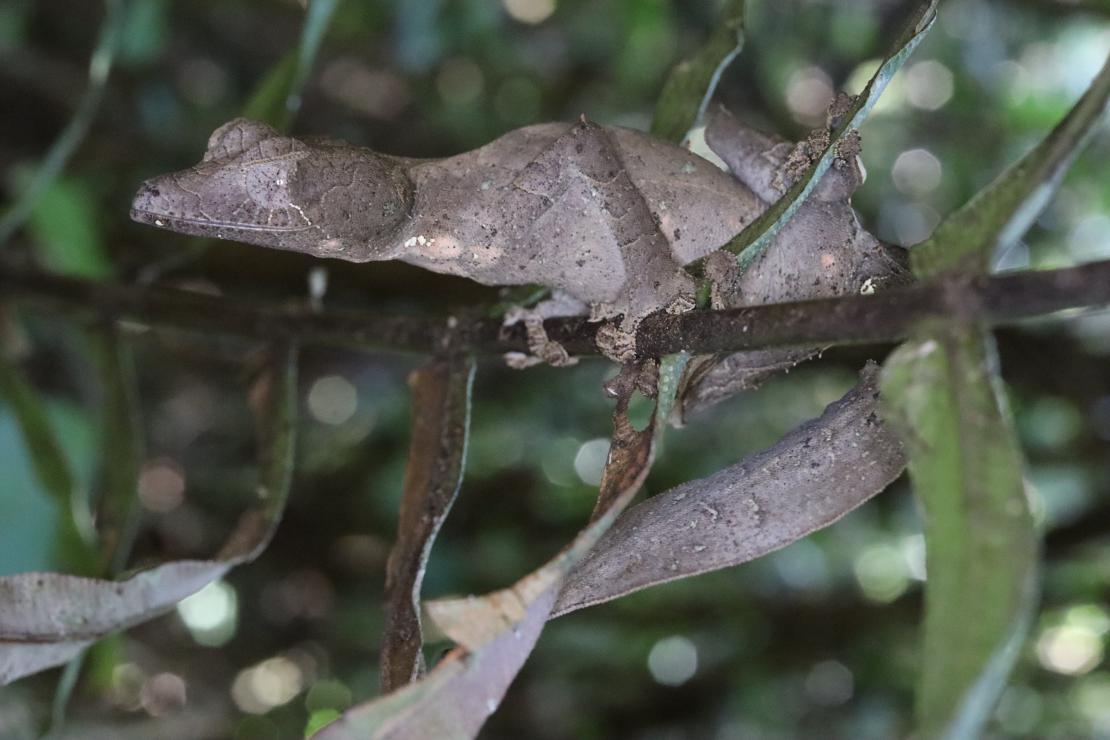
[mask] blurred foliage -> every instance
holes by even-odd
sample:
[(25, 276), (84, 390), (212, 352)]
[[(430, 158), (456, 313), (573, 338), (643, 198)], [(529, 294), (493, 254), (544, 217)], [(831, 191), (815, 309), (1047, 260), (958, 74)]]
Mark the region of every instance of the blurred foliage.
[[(919, 521), (904, 486), (898, 485), (847, 519), (781, 552), (739, 568), (653, 589), (552, 622), (484, 737), (889, 738), (908, 732), (916, 676), (923, 548)], [(287, 738), (375, 691), (384, 557), (393, 536), (408, 437), (406, 373), (418, 359), (306, 349), (301, 370), (302, 426), (292, 500), (274, 542), (260, 560), (194, 597), (176, 613), (129, 632), (75, 693), (70, 726), (75, 738), (111, 723), (113, 736)], [(409, 157), (454, 154), (526, 123), (587, 115), (601, 122), (646, 128), (667, 71), (711, 34), (718, 3), (653, 0), (385, 0), (339, 3), (308, 81), (294, 132), (331, 135)], [(250, 296), (302, 301), (311, 259), (226, 242), (185, 260), (186, 238), (139, 227), (126, 218), (131, 194), (144, 177), (194, 163), (213, 127), (232, 117), (301, 38), (304, 8), (293, 0), (147, 1), (129, 3), (115, 66), (89, 133), (0, 259), (86, 275), (134, 279), (155, 264), (168, 282)], [(893, 81), (861, 132), (869, 178), (854, 200), (869, 227), (889, 242), (914, 244), (1054, 126), (1094, 76), (1110, 45), (1107, 18), (1036, 1), (948, 0), (932, 33)], [(1036, 494), (1034, 514), (1047, 533), (1044, 605), (990, 729), (992, 738), (1110, 737), (1110, 667), (1103, 658), (1110, 629), (1110, 313), (1095, 311), (1067, 319), (1041, 320), (999, 333), (999, 351)], [(601, 362), (515, 373), (491, 361), (478, 368), (469, 476), (431, 558), (427, 595), (498, 589), (543, 562), (574, 534), (588, 515), (609, 425)], [(211, 554), (253, 499), (255, 443), (241, 381), (258, 347), (218, 338), (132, 330), (147, 449), (138, 476), (143, 515), (132, 565)], [(794, 138), (821, 120), (831, 91), (862, 88), (902, 12), (899, 2), (773, 3), (754, 0), (745, 17), (745, 49), (723, 78), (718, 96), (745, 119)], [(10, 204), (76, 110), (104, 11), (99, 3), (8, 0), (0, 12), (0, 180)], [(771, 442), (845, 391), (862, 361), (888, 348), (844, 349), (723, 406), (667, 438), (648, 493), (709, 472)], [(78, 334), (59, 316), (27, 310), (3, 337), (40, 393), (76, 477), (96, 492), (98, 389)], [(1000, 256), (1000, 267), (1054, 266), (1110, 257), (1110, 136), (1097, 135), (1024, 241)], [(0, 574), (62, 567), (56, 504), (36, 483), (10, 408), (0, 409)], [(489, 303), (496, 291), (397, 264), (329, 264), (329, 304), (431, 312)], [(0, 691), (0, 737), (48, 714), (55, 676), (49, 673)], [(185, 683), (187, 708), (174, 704), (169, 675)], [(693, 645), (697, 670), (673, 684)]]

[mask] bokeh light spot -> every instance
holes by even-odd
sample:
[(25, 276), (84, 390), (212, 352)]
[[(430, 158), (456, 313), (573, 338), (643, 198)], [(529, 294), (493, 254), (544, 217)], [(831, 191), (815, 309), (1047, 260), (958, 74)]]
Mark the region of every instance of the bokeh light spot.
[(600, 484), (609, 451), (609, 439), (599, 438), (585, 442), (578, 450), (574, 460), (574, 469), (583, 483), (593, 486)]
[(134, 663), (120, 663), (113, 668), (109, 693), (110, 701), (117, 707), (126, 711), (138, 711), (142, 706), (140, 696), (142, 688), (146, 680), (146, 676), (142, 669)]
[(995, 714), (1001, 727), (1014, 735), (1024, 735), (1032, 731), (1042, 719), (1044, 704), (1041, 694), (1031, 687), (1019, 684), (1015, 684), (1007, 688), (1000, 699)]
[(854, 564), (854, 569), (857, 581), (866, 598), (878, 602), (884, 603), (892, 601), (900, 596), (909, 585), (909, 574), (905, 559), (899, 549), (887, 544), (877, 544), (868, 547), (858, 556)]
[(954, 89), (954, 78), (952, 72), (943, 64), (934, 60), (925, 60), (913, 64), (906, 70), (906, 97), (910, 104), (920, 109), (932, 111), (941, 108), (951, 99)]
[(506, 11), (513, 19), (526, 24), (539, 24), (548, 18), (554, 13), (556, 6), (555, 0), (502, 0)]
[(327, 375), (318, 379), (312, 384), (307, 401), (310, 414), (319, 422), (331, 425), (341, 425), (353, 416), (358, 407), (357, 390), (349, 380), (339, 375)]
[(788, 80), (785, 97), (787, 106), (798, 120), (807, 124), (815, 124), (823, 122), (826, 110), (834, 95), (834, 91), (830, 77), (820, 67), (807, 67), (793, 73)]
[(912, 579), (919, 581), (926, 581), (926, 552), (924, 536), (920, 533), (904, 536), (900, 542), (900, 549), (906, 565), (908, 573)]
[(186, 485), (184, 473), (174, 461), (166, 459), (159, 459), (144, 463), (138, 477), (137, 486), (138, 496), (144, 508), (157, 513), (166, 513), (178, 507), (183, 502)]
[(1078, 261), (1090, 261), (1110, 258), (1110, 241), (1106, 238), (1110, 230), (1110, 215), (1102, 213), (1095, 213), (1081, 219), (1072, 229), (1068, 236), (1067, 241), (1068, 250), (1073, 258)]
[(1078, 682), (1071, 693), (1071, 702), (1080, 713), (1089, 719), (1093, 726), (1094, 737), (1105, 737), (1110, 728), (1110, 672), (1101, 671), (1091, 674)]
[(154, 675), (144, 682), (140, 691), (140, 701), (143, 709), (150, 715), (154, 717), (162, 717), (180, 710), (187, 704), (186, 682), (176, 674), (164, 672)]
[(236, 631), (238, 612), (237, 594), (233, 587), (223, 581), (215, 581), (180, 602), (177, 606), (177, 612), (195, 641), (204, 646), (217, 647), (223, 645), (233, 637)]
[(1099, 664), (1103, 657), (1103, 647), (1101, 637), (1097, 632), (1086, 626), (1071, 624), (1066, 624), (1045, 629), (1036, 642), (1036, 654), (1041, 665), (1048, 670), (1065, 675), (1081, 675), (1089, 672)]
[(815, 664), (806, 677), (804, 684), (806, 694), (814, 703), (825, 706), (837, 706), (845, 703), (852, 698), (854, 691), (854, 678), (852, 672), (840, 662), (833, 660), (828, 660)]
[(446, 102), (457, 105), (462, 105), (473, 102), (481, 94), (484, 84), (484, 77), (481, 68), (471, 59), (464, 57), (453, 57), (444, 61), (440, 68), (436, 78), (436, 86), (441, 96)]
[(901, 192), (911, 195), (923, 195), (933, 191), (940, 185), (942, 177), (942, 166), (937, 157), (922, 147), (901, 152), (894, 162), (891, 173), (896, 188)]
[(325, 65), (319, 80), (321, 88), (328, 97), (372, 119), (391, 120), (397, 117), (411, 101), (412, 94), (405, 80), (390, 70), (368, 68), (362, 60), (341, 57)]
[(278, 706), (286, 704), (299, 694), (303, 687), (303, 673), (298, 665), (287, 657), (276, 656), (242, 671), (236, 676), (231, 689), (232, 698), (241, 711), (251, 714), (263, 714)]
[(697, 670), (698, 658), (696, 646), (686, 637), (678, 635), (659, 640), (652, 647), (648, 657), (648, 668), (654, 680), (662, 685), (679, 686), (693, 677)]
[(904, 246), (910, 246), (921, 242), (930, 237), (940, 220), (940, 214), (929, 205), (922, 203), (903, 203), (884, 206), (881, 215), (884, 221), (889, 222), (899, 243)]

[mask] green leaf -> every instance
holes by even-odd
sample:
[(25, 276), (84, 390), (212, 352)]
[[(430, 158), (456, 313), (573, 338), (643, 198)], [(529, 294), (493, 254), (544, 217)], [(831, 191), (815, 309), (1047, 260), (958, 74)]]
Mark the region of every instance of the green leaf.
[(160, 54), (167, 45), (170, 35), (169, 0), (141, 0), (141, 2), (133, 2), (128, 6), (122, 29), (118, 57), (122, 65), (136, 65), (148, 63)]
[(19, 368), (0, 353), (0, 398), (11, 410), (20, 430), (37, 479), (42, 488), (58, 505), (58, 539), (63, 567), (76, 573), (91, 573), (95, 568), (95, 555), (93, 545), (96, 537), (86, 497), (77, 482), (69, 462), (50, 423), (41, 397), (25, 378)]
[[(141, 434), (138, 413), (138, 392), (131, 349), (121, 338), (116, 327), (109, 324), (93, 327), (87, 333), (89, 354), (99, 371), (102, 388), (103, 419), (101, 423), (99, 460), (103, 470), (96, 521), (99, 556), (95, 560), (95, 575), (114, 577), (124, 569), (137, 532), (141, 512), (138, 503), (137, 486), (139, 462), (141, 455)], [(58, 731), (65, 722), (68, 703), (81, 673), (87, 652), (82, 651), (69, 660), (56, 685), (48, 734)]]
[(69, 159), (86, 135), (99, 108), (118, 45), (121, 30), (126, 18), (124, 0), (105, 0), (105, 13), (96, 47), (90, 59), (88, 71), (88, 85), (70, 121), (50, 147), (28, 186), (22, 189), (16, 201), (0, 218), (0, 245), (4, 244), (23, 224), (30, 215), (47, 189), (62, 171)]
[(43, 265), (51, 271), (66, 275), (95, 279), (105, 279), (113, 276), (114, 268), (105, 251), (97, 209), (99, 205), (97, 197), (88, 185), (75, 179), (62, 177), (52, 183), (44, 190), (27, 223), (27, 230), (36, 243)]
[[(1005, 683), (1033, 614), (1036, 588), (1038, 544), (1024, 489), (1021, 456), (1015, 434), (997, 388), (999, 382), (986, 336), (980, 328), (956, 325), (929, 329), (925, 337), (905, 344), (888, 359), (883, 386), (889, 417), (901, 432), (909, 453), (909, 467), (924, 511), (928, 571), (921, 685), (918, 696), (918, 726), (922, 738), (971, 738), (979, 736)], [(1044, 208), (1103, 113), (1110, 98), (1110, 58), (1087, 91), (1049, 136), (943, 223), (929, 240), (911, 250), (912, 267), (920, 278), (958, 270), (977, 275), (986, 272), (996, 251), (1017, 241)]]
[(100, 499), (97, 506), (97, 527), (100, 540), (100, 575), (111, 577), (123, 571), (129, 556), (138, 525), (140, 513), (137, 494), (137, 486), (142, 447), (137, 381), (131, 348), (113, 325), (94, 326), (87, 334), (90, 355), (100, 374), (102, 405), (100, 463), (102, 467)]
[(304, 734), (306, 738), (312, 736), (324, 727), (340, 717), (341, 713), (337, 709), (331, 708), (326, 708), (313, 711), (309, 717), (306, 726)]
[(1025, 233), (1053, 196), (1066, 172), (1095, 129), (1110, 100), (1110, 56), (1088, 89), (1068, 114), (1044, 140), (942, 223), (930, 238), (910, 251), (912, 269), (920, 278), (959, 268), (976, 274), (988, 271), (994, 255), (1014, 243)]
[(745, 0), (726, 0), (718, 25), (704, 45), (693, 55), (679, 63), (670, 72), (657, 101), (651, 131), (653, 135), (680, 143), (690, 130), (699, 123), (711, 99), (723, 72), (742, 49), (744, 40), (743, 25)]
[(301, 104), (301, 95), (331, 19), (340, 0), (310, 0), (298, 47), (285, 55), (259, 84), (243, 109), (244, 116), (268, 123), (280, 131), (288, 130)]
[(1037, 587), (1037, 538), (1024, 485), (1021, 453), (1001, 394), (988, 337), (977, 327), (942, 328), (934, 335), (906, 342), (888, 358), (881, 382), (885, 416), (904, 440), (913, 487), (923, 509), (927, 570), (922, 665), (917, 703), (919, 738), (979, 738), (1013, 666), (1034, 613)]
[(0, 684), (67, 662), (104, 636), (149, 620), (173, 608), (179, 602), (237, 566), (254, 560), (266, 547), (276, 529), (289, 494), (294, 455), (297, 400), (296, 348), (289, 347), (275, 350), (251, 390), (250, 399), (257, 423), (260, 454), (256, 507), (244, 514), (218, 554), (212, 559), (172, 561), (130, 574), (119, 581), (81, 577), (60, 573), (26, 573), (0, 578)]
[(936, 0), (932, 0), (918, 6), (910, 16), (902, 33), (863, 91), (839, 117), (839, 121), (831, 131), (827, 143), (810, 166), (774, 204), (722, 247), (737, 255), (742, 269), (746, 269), (772, 241), (785, 224), (805, 201), (835, 159), (840, 144), (850, 132), (858, 130), (893, 76), (903, 65), (934, 24), (936, 17)]

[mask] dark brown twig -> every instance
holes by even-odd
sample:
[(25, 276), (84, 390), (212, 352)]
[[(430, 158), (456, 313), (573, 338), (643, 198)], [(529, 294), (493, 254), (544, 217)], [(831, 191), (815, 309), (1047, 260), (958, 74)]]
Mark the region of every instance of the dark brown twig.
[[(1110, 264), (1109, 260), (1061, 269), (941, 280), (890, 289), (873, 295), (859, 295), (678, 315), (654, 314), (643, 321), (636, 338), (642, 356), (659, 356), (683, 349), (699, 354), (779, 346), (825, 346), (893, 341), (906, 337), (922, 320), (952, 318), (997, 325), (1066, 309), (1110, 305)], [(347, 310), (315, 311), (304, 305), (254, 302), (163, 287), (148, 287), (87, 280), (0, 268), (0, 296), (103, 319), (123, 319), (161, 327), (270, 340), (298, 339), (303, 342), (402, 352), (433, 353), (448, 345), (486, 355), (527, 349), (522, 328), (504, 329), (493, 319), (472, 320), (393, 315)], [(597, 327), (581, 318), (551, 319), (546, 324), (549, 335), (576, 355), (598, 354), (594, 340)]]

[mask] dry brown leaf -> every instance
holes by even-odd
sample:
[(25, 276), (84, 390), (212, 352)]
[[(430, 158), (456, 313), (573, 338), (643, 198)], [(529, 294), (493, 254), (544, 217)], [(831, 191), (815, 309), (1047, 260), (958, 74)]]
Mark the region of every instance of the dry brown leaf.
[(292, 463), (296, 393), (295, 359), (292, 351), (272, 364), (256, 385), (261, 436), (269, 442), (262, 445), (264, 456), (258, 492), (262, 502), (259, 508), (245, 514), (216, 559), (179, 561), (144, 570), (119, 581), (88, 578), (58, 573), (28, 573), (0, 578), (0, 685), (69, 660), (85, 647), (108, 634), (139, 624), (172, 609), (179, 601), (204, 587), (237, 565), (253, 560), (265, 547), (277, 525), (288, 491)]
[(412, 432), (399, 515), (397, 538), (387, 562), (385, 601), (386, 616), (381, 649), (381, 686), (384, 693), (411, 682), (424, 672), (420, 615), (420, 591), (427, 562), (433, 542), (454, 501), (463, 477), (469, 419), (470, 394), (475, 364), (471, 357), (434, 358), (410, 374), (409, 383), (412, 395)]
[(566, 573), (595, 545), (639, 490), (651, 465), (659, 421), (667, 416), (686, 357), (682, 355), (664, 362), (659, 383), (658, 411), (646, 430), (637, 432), (627, 420), (627, 406), (635, 384), (627, 382), (621, 391), (614, 414), (614, 438), (599, 493), (600, 508), (596, 510), (590, 524), (555, 558), (511, 587), (485, 596), (437, 600), (427, 604), (428, 613), (440, 629), (459, 645), (421, 679), (377, 699), (351, 709), (313, 736), (318, 740), (343, 740), (347, 738), (473, 738), (498, 704), (534, 646), (551, 611)]
[(830, 524), (884, 489), (905, 467), (901, 443), (878, 416), (877, 366), (867, 365), (857, 387), (828, 407), (822, 416), (796, 428), (770, 448), (705, 478), (687, 483), (653, 497), (626, 512), (579, 565), (567, 577), (552, 617), (614, 599), (647, 587), (746, 562), (787, 545)]

